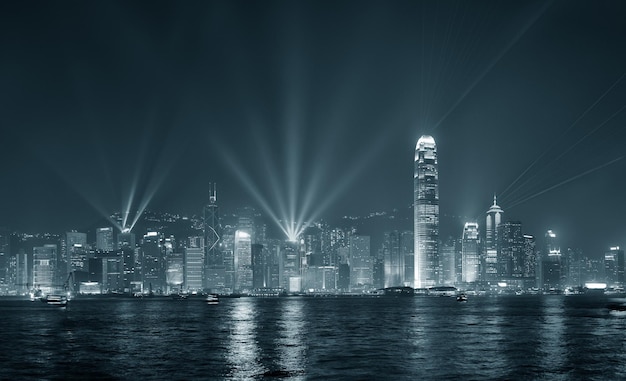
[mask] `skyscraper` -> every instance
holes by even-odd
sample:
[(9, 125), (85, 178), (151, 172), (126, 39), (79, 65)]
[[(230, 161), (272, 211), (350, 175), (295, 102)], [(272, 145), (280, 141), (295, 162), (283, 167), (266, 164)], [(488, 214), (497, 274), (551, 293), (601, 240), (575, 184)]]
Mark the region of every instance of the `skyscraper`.
[(114, 246), (113, 227), (105, 227), (101, 228), (96, 228), (96, 249), (103, 251), (112, 251), (116, 248)]
[(415, 151), (414, 172), (414, 287), (419, 288), (433, 286), (439, 282), (438, 242), (439, 236), (439, 206), (437, 154), (435, 141), (433, 137), (424, 134), (417, 142)]
[(201, 291), (203, 286), (202, 280), (204, 259), (204, 241), (203, 237), (189, 237), (189, 242), (185, 250), (185, 267), (184, 265), (185, 274), (184, 278), (185, 288), (189, 291)]
[(499, 279), (516, 278), (520, 278), (524, 276), (525, 260), (524, 245), (525, 243), (522, 231), (522, 223), (518, 221), (506, 221), (499, 225), (497, 230), (499, 251), (498, 258)]
[(542, 253), (541, 278), (542, 282), (540, 283), (545, 290), (553, 288), (558, 289), (562, 286), (561, 278), (562, 272), (561, 268), (562, 264), (561, 252), (556, 235), (552, 230), (548, 230), (545, 237), (544, 249)]
[(625, 270), (624, 261), (624, 250), (621, 250), (619, 246), (611, 247), (610, 246), (610, 250), (605, 253), (604, 261), (606, 282), (610, 286), (623, 285), (625, 280), (624, 277), (624, 268)]
[(217, 203), (217, 192), (215, 183), (209, 183), (209, 202), (204, 208), (204, 218), (205, 270), (206, 288), (212, 290), (219, 291), (225, 287), (225, 270), (224, 257), (221, 249), (222, 230), (219, 215), (219, 209)]
[(373, 281), (373, 266), (370, 248), (370, 236), (360, 235), (350, 236), (349, 253), (350, 277), (350, 288), (353, 290), (367, 285), (371, 285)]
[(165, 249), (163, 245), (164, 238), (162, 233), (152, 231), (148, 231), (143, 237), (141, 249), (142, 253), (142, 273), (143, 289), (159, 293), (165, 292), (166, 287), (165, 278)]
[(65, 264), (58, 263), (58, 266), (56, 270), (57, 276), (57, 284), (63, 284), (70, 273), (74, 271), (87, 271), (88, 260), (87, 259), (88, 250), (87, 245), (87, 234), (79, 232), (74, 231), (66, 233), (66, 247)]
[(46, 244), (43, 246), (33, 248), (33, 283), (35, 289), (40, 289), (45, 294), (51, 293), (55, 291), (55, 283), (54, 281), (55, 267), (57, 260), (57, 245), (53, 244)]
[(485, 227), (485, 239), (484, 252), (482, 261), (483, 269), (483, 279), (487, 281), (494, 281), (498, 279), (499, 270), (498, 261), (498, 228), (502, 220), (503, 211), (497, 204), (496, 196), (494, 193), (493, 204), (487, 212)]
[(404, 285), (404, 262), (405, 258), (404, 254), (400, 249), (400, 233), (396, 230), (384, 233), (383, 249), (384, 263), (384, 287), (396, 287)]
[(524, 241), (524, 277), (531, 278), (536, 278), (537, 268), (537, 258), (535, 237), (533, 235), (525, 234), (523, 235)]
[(248, 291), (252, 289), (253, 285), (252, 260), (252, 241), (251, 236), (246, 230), (238, 230), (235, 232), (234, 251), (235, 283), (234, 287), (236, 291)]
[(478, 281), (480, 270), (480, 240), (478, 227), (478, 223), (472, 222), (465, 223), (462, 238), (462, 282), (474, 282)]

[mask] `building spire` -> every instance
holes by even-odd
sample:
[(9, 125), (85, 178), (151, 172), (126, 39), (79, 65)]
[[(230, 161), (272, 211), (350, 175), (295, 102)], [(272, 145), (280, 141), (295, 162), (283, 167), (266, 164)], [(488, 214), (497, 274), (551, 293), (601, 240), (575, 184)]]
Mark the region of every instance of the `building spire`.
[(209, 200), (211, 204), (216, 203), (217, 197), (216, 183), (209, 183)]
[(497, 202), (496, 194), (494, 191), (493, 204), (495, 206), (497, 205), (496, 200)]

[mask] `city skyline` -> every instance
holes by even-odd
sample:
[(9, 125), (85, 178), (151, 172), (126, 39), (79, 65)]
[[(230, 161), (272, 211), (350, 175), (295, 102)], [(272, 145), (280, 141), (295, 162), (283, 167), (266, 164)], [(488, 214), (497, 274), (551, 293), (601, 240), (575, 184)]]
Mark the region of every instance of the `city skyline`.
[[(442, 235), (460, 236), (465, 222), (478, 221), (480, 229), (494, 192), (507, 219), (523, 221), (525, 233), (541, 236), (548, 228), (558, 232), (563, 241), (588, 253), (603, 253), (609, 245), (624, 245), (626, 227), (619, 217), (625, 213), (624, 112), (626, 54), (620, 48), (626, 28), (621, 21), (626, 13), (623, 3), (558, 2), (490, 3), (350, 2), (332, 5), (312, 2), (251, 4), (247, 3), (156, 3), (148, 8), (137, 3), (69, 4), (37, 3), (36, 10), (21, 4), (2, 4), (1, 36), (7, 51), (0, 76), (5, 110), (1, 137), (6, 146), (0, 153), (2, 181), (0, 225), (19, 230), (43, 231), (60, 226), (79, 229), (113, 212), (146, 208), (199, 215), (207, 201), (207, 181), (220, 183), (220, 208), (228, 211), (245, 204), (286, 217), (309, 219), (368, 214), (372, 211), (411, 207), (409, 157), (418, 137), (431, 134), (438, 144)], [(113, 26), (103, 21), (109, 17), (119, 21)]]

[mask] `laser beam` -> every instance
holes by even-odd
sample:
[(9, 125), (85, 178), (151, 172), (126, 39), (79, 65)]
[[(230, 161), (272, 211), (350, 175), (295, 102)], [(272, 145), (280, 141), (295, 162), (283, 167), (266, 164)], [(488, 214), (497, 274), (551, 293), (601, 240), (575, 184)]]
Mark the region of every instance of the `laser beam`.
[[(557, 142), (558, 142), (594, 108), (607, 94), (609, 94), (614, 87), (623, 80), (626, 75), (626, 72), (619, 78), (584, 111), (580, 114), (576, 120), (572, 123), (560, 134), (559, 138), (553, 141), (548, 148), (541, 153), (513, 182), (506, 187), (504, 191), (500, 192), (499, 195), (505, 199), (507, 191), (513, 186), (548, 153), (550, 152)], [(529, 181), (528, 180), (517, 188), (518, 189)]]
[(529, 21), (500, 52), (487, 66), (481, 73), (461, 95), (451, 107), (434, 126), (432, 130), (437, 129), (441, 124), (458, 106), (465, 98), (482, 80), (502, 58), (521, 38), (535, 23), (545, 12), (552, 3), (552, 1), (550, 1), (543, 4), (543, 5), (535, 15)]
[(598, 166), (581, 173), (558, 183), (532, 195), (514, 203), (508, 206), (509, 209), (526, 202), (559, 187), (591, 173), (595, 172), (616, 162), (624, 158), (623, 156), (617, 158)]

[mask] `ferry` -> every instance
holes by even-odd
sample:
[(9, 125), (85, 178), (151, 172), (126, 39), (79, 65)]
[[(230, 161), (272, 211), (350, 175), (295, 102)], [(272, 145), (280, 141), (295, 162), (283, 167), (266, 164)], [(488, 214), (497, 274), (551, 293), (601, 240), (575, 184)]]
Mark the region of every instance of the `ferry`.
[(219, 296), (216, 294), (208, 294), (206, 300), (207, 304), (212, 305), (218, 304), (219, 302)]
[(55, 306), (61, 307), (65, 307), (67, 306), (68, 300), (67, 296), (55, 294), (51, 294), (41, 298), (40, 300), (44, 303)]

